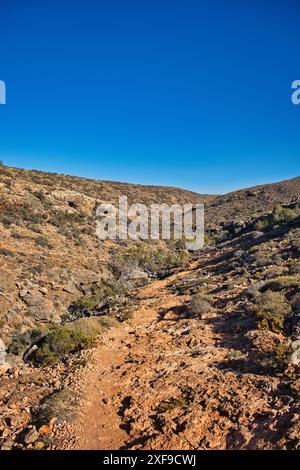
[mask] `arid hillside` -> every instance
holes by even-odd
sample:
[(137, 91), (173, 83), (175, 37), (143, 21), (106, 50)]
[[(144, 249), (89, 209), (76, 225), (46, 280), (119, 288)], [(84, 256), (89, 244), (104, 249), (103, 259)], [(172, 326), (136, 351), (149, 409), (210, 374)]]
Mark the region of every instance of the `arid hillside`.
[(209, 226), (216, 226), (225, 225), (232, 222), (237, 222), (239, 223), (253, 219), (272, 211), (276, 204), (285, 204), (293, 202), (300, 202), (300, 177), (273, 184), (261, 185), (246, 189), (233, 192), (225, 195), (219, 196), (215, 198), (207, 204), (206, 213), (207, 222)]
[[(259, 186), (222, 196), (202, 196), (184, 190), (104, 182), (32, 171), (19, 170), (2, 166), (0, 170), (0, 336), (7, 348), (6, 364), (0, 365), (0, 448), (5, 449), (71, 449), (78, 448), (111, 449), (300, 449), (299, 415), (300, 329), (300, 178), (272, 185)], [(120, 194), (128, 196), (130, 202), (157, 203), (204, 202), (206, 207), (205, 247), (201, 251), (188, 253), (179, 241), (98, 242), (95, 233), (95, 210), (99, 202), (116, 202)]]
[(96, 237), (96, 208), (99, 203), (108, 202), (117, 205), (119, 196), (124, 195), (128, 197), (129, 203), (136, 202), (148, 204), (155, 203), (195, 203), (213, 200), (212, 196), (203, 196), (190, 192), (174, 188), (156, 187), (99, 181), (35, 171), (29, 171), (0, 166), (0, 257), (1, 261), (0, 284), (0, 318), (2, 338), (7, 339), (13, 330), (25, 330), (39, 322), (50, 323), (59, 321), (73, 300), (86, 293), (91, 285), (102, 286), (102, 279), (110, 275), (109, 266), (114, 248), (113, 244), (106, 243), (100, 247)]

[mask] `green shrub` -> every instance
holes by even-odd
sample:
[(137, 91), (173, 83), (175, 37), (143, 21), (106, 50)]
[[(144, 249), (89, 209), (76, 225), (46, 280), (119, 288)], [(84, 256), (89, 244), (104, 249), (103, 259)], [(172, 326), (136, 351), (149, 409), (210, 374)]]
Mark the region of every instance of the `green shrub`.
[(230, 234), (228, 230), (219, 230), (219, 231), (211, 236), (213, 243), (220, 243), (230, 239)]
[(159, 413), (163, 413), (174, 410), (174, 409), (179, 408), (183, 408), (189, 406), (192, 400), (191, 399), (188, 395), (185, 395), (177, 397), (173, 397), (169, 399), (161, 401), (158, 407), (158, 411)]
[(70, 324), (54, 326), (50, 327), (46, 335), (37, 343), (37, 349), (26, 359), (38, 366), (42, 366), (54, 364), (60, 361), (67, 355), (81, 350), (91, 346), (98, 335), (114, 323), (106, 318), (100, 318), (92, 317), (77, 320)]
[(102, 281), (101, 287), (94, 288), (92, 294), (88, 296), (84, 296), (75, 301), (69, 306), (67, 318), (69, 320), (75, 320), (79, 318), (85, 317), (89, 317), (95, 315), (106, 305), (112, 305), (118, 295), (125, 293), (125, 289), (122, 284), (117, 280), (113, 279), (108, 281)]
[(269, 374), (269, 373), (274, 374), (283, 373), (289, 364), (290, 353), (290, 349), (284, 344), (279, 344), (271, 350), (258, 353), (256, 359), (256, 365), (260, 368), (261, 372)]
[(257, 318), (257, 329), (265, 329), (277, 333), (281, 331), (283, 327), (284, 317), (287, 314), (291, 312), (291, 306), (288, 302), (283, 294), (279, 292), (274, 292), (271, 290), (267, 290), (258, 297), (256, 299), (255, 311)]
[(0, 248), (0, 255), (3, 255), (9, 257), (14, 257), (15, 255), (11, 250), (4, 248)]
[(138, 245), (131, 248), (124, 253), (118, 256), (116, 260), (115, 267), (119, 273), (129, 268), (140, 268), (147, 272), (152, 273), (161, 274), (169, 271), (174, 268), (186, 266), (189, 260), (189, 255), (187, 251), (182, 249), (175, 251), (169, 249), (155, 248), (145, 244), (141, 245)]
[(49, 241), (45, 237), (41, 236), (40, 236), (36, 238), (35, 239), (35, 244), (44, 248), (52, 249), (53, 247)]
[(8, 352), (15, 355), (22, 355), (36, 342), (40, 340), (45, 333), (39, 329), (32, 329), (34, 330), (29, 330), (25, 332), (21, 333), (17, 329), (12, 337), (12, 340), (8, 348)]
[(215, 241), (214, 237), (208, 234), (204, 234), (204, 246), (211, 246), (215, 245)]
[(263, 291), (270, 289), (274, 291), (279, 291), (288, 288), (299, 287), (300, 285), (300, 278), (296, 276), (280, 276), (266, 282), (262, 288)]

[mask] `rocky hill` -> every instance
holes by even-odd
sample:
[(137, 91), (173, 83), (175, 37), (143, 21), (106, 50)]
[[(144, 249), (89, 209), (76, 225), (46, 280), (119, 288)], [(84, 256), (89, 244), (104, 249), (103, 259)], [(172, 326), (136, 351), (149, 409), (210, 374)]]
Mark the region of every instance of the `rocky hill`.
[(124, 195), (128, 197), (129, 203), (138, 202), (147, 204), (156, 203), (195, 203), (213, 200), (213, 198), (174, 188), (156, 187), (99, 181), (42, 172), (22, 170), (1, 166), (0, 171), (0, 257), (1, 261), (0, 284), (0, 313), (1, 331), (3, 338), (7, 339), (12, 330), (24, 331), (40, 322), (58, 322), (72, 301), (88, 291), (91, 285), (101, 285), (102, 279), (109, 276), (109, 265), (111, 258), (112, 244), (99, 245), (96, 236), (96, 208), (99, 203), (108, 202), (117, 205), (119, 196)]
[(276, 204), (285, 204), (293, 202), (300, 202), (300, 177), (273, 184), (261, 185), (219, 196), (208, 202), (206, 206), (206, 216), (208, 224), (217, 227), (221, 225), (225, 225), (231, 222), (240, 222), (247, 221), (252, 218), (256, 218), (269, 212), (271, 212)]
[[(0, 167), (0, 263), (0, 335), (8, 348), (7, 362), (1, 366), (0, 391), (0, 444), (2, 449), (136, 448), (151, 449), (300, 449), (299, 414), (300, 330), (300, 264), (300, 178), (239, 191), (222, 196), (201, 196), (183, 190), (104, 182), (5, 167)], [(95, 236), (95, 208), (99, 202), (116, 202), (120, 194), (128, 195), (130, 201), (147, 203), (204, 202), (206, 206), (206, 245), (200, 252), (187, 253), (178, 242), (106, 242), (100, 245)], [(110, 423), (111, 433), (107, 435), (106, 423)]]

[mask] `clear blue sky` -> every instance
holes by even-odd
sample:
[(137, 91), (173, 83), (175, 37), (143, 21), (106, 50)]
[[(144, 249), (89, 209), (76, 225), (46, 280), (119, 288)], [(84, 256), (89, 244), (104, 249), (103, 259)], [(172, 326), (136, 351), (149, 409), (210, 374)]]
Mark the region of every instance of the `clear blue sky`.
[(112, 180), (180, 186), (201, 192), (220, 193), (246, 186), (289, 178), (300, 174), (300, 106), (291, 105), (291, 82), (300, 78), (300, 5), (298, 0), (239, 1), (235, 0), (118, 0), (0, 0), (0, 79), (7, 83), (7, 104), (0, 107), (0, 159), (9, 165)]

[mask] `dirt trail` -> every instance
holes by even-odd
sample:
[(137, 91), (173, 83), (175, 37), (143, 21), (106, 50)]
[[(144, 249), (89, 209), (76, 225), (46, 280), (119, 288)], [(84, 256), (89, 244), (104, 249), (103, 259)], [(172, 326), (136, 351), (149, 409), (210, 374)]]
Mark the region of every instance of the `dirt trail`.
[(200, 318), (194, 318), (186, 314), (189, 295), (178, 295), (171, 286), (177, 281), (197, 275), (198, 262), (191, 266), (190, 270), (150, 284), (139, 291), (137, 298), (138, 307), (134, 317), (129, 324), (105, 334), (100, 345), (92, 352), (92, 366), (85, 368), (77, 378), (75, 387), (83, 396), (78, 419), (60, 429), (55, 447), (65, 449), (196, 449), (257, 448), (275, 448), (284, 426), (284, 405), (279, 401), (276, 406), (272, 392), (278, 387), (278, 379), (239, 373), (228, 368), (221, 367), (234, 344), (234, 337), (228, 334), (227, 315), (222, 311), (214, 311)]

